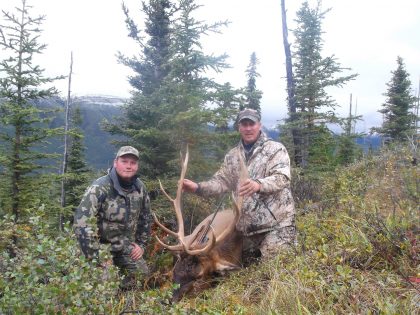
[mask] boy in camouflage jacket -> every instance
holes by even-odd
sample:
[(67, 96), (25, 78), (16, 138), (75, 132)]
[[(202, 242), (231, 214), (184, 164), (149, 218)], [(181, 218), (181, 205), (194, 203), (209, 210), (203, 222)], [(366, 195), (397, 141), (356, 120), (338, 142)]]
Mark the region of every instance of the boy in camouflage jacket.
[(135, 283), (135, 275), (139, 272), (144, 275), (148, 273), (147, 265), (142, 257), (150, 234), (150, 201), (144, 184), (136, 177), (139, 155), (135, 147), (125, 146), (120, 148), (114, 161), (114, 166), (107, 175), (95, 180), (85, 193), (79, 206), (74, 215), (74, 230), (82, 251), (88, 259), (98, 259), (99, 243), (110, 244), (113, 262), (126, 276), (122, 284), (123, 288), (131, 286)]

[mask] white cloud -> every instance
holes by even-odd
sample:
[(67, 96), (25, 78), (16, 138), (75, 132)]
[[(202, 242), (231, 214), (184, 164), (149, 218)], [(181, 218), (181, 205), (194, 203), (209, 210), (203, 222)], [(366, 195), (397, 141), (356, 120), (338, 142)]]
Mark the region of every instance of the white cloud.
[[(326, 55), (334, 54), (344, 67), (350, 67), (359, 74), (357, 80), (331, 92), (343, 106), (339, 113), (346, 115), (350, 92), (357, 101), (360, 114), (376, 113), (384, 99), (383, 95), (392, 70), (396, 69), (396, 56), (402, 56), (412, 77), (413, 86), (417, 88), (420, 71), (420, 42), (417, 37), (420, 26), (420, 0), (401, 0), (397, 2), (389, 0), (323, 0), (323, 8), (333, 8), (327, 15), (323, 25)], [(71, 50), (74, 55), (72, 92), (76, 95), (91, 94), (102, 94), (120, 96), (129, 96), (130, 87), (126, 79), (131, 70), (117, 63), (115, 55), (118, 50), (130, 55), (137, 51), (133, 41), (128, 38), (120, 1), (87, 0), (28, 0), (36, 11), (46, 15), (41, 42), (48, 43), (48, 49), (39, 60), (50, 75), (68, 74)], [(284, 118), (286, 107), (285, 75), (280, 0), (200, 0), (199, 18), (210, 23), (219, 20), (231, 20), (231, 25), (223, 30), (223, 34), (215, 34), (203, 39), (206, 52), (217, 54), (227, 53), (230, 57), (228, 61), (233, 68), (216, 77), (221, 82), (229, 81), (236, 87), (244, 86), (246, 82), (245, 72), (251, 53), (255, 51), (260, 61), (258, 71), (261, 76), (257, 81), (257, 87), (263, 91), (262, 106), (263, 116), (275, 121)], [(286, 0), (289, 27), (292, 29), (296, 11), (303, 1)], [(137, 21), (142, 22), (139, 9), (141, 2), (137, 0), (124, 0), (132, 14), (138, 17)], [(20, 0), (1, 0), (0, 8), (6, 9), (20, 4)], [(56, 85), (66, 95), (68, 83), (64, 80)]]

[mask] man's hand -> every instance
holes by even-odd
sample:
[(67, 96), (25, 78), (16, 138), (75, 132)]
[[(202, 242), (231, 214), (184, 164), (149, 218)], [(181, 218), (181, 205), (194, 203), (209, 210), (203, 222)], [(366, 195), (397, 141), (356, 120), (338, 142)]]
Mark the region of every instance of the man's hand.
[(183, 186), (183, 190), (187, 192), (194, 193), (196, 192), (198, 188), (198, 184), (188, 179), (184, 179), (182, 184)]
[(259, 191), (261, 187), (261, 184), (253, 180), (249, 179), (243, 183), (239, 189), (239, 195), (247, 197)]
[(130, 257), (135, 261), (139, 260), (142, 256), (144, 252), (144, 250), (137, 244), (133, 242), (133, 243), (130, 244), (134, 247), (133, 248), (130, 254)]

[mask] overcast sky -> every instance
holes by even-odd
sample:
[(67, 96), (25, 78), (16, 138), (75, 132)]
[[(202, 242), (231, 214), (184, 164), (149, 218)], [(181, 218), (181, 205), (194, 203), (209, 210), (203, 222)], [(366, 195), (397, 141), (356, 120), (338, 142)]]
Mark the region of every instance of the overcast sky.
[[(365, 116), (365, 122), (360, 122), (358, 130), (367, 131), (370, 126), (381, 124), (381, 118), (377, 111), (385, 99), (386, 84), (391, 78), (391, 71), (396, 69), (396, 59), (399, 54), (404, 60), (413, 85), (413, 93), (418, 90), (420, 74), (420, 0), (323, 0), (323, 9), (332, 8), (323, 22), (324, 56), (334, 54), (342, 66), (352, 68), (352, 73), (359, 73), (359, 78), (342, 88), (328, 91), (342, 106), (338, 113), (347, 116), (350, 96), (353, 95), (353, 105), (357, 105), (357, 113)], [(38, 60), (48, 75), (68, 75), (71, 50), (74, 57), (72, 91), (74, 96), (97, 94), (128, 97), (130, 89), (127, 78), (131, 70), (117, 63), (115, 55), (118, 50), (130, 56), (138, 49), (128, 37), (119, 0), (27, 0), (34, 8), (34, 12), (47, 15), (40, 41), (49, 46)], [(284, 52), (282, 42), (281, 13), (280, 0), (199, 0), (203, 6), (197, 12), (198, 18), (210, 22), (228, 20), (232, 23), (219, 34), (213, 34), (202, 39), (207, 54), (228, 54), (231, 68), (215, 78), (221, 83), (230, 82), (236, 87), (246, 86), (245, 72), (251, 53), (255, 51), (260, 62), (257, 69), (260, 75), (257, 81), (257, 88), (263, 92), (261, 103), (264, 123), (269, 126), (285, 118), (286, 104)], [(286, 0), (289, 28), (294, 28), (295, 11), (301, 6), (302, 0)], [(126, 4), (139, 23), (142, 23), (139, 0), (125, 0)], [(20, 6), (20, 0), (1, 0), (0, 8), (10, 10), (11, 6)], [(55, 83), (65, 98), (67, 91), (67, 80)], [(289, 32), (290, 42), (294, 39)], [(0, 57), (5, 55), (0, 50)]]

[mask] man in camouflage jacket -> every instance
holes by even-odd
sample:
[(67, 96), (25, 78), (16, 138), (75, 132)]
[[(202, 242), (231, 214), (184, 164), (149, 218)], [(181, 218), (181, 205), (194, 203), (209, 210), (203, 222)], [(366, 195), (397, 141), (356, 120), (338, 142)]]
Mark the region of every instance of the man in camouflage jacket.
[(99, 243), (110, 244), (113, 262), (126, 275), (123, 286), (132, 284), (135, 280), (135, 275), (138, 271), (143, 274), (148, 274), (147, 265), (142, 257), (150, 234), (150, 201), (145, 186), (137, 177), (139, 153), (136, 149), (130, 146), (123, 146), (119, 150), (114, 161), (114, 165), (107, 175), (95, 180), (85, 193), (79, 206), (75, 212), (74, 219), (74, 229), (84, 255), (90, 259), (98, 259)]
[[(294, 203), (290, 186), (290, 161), (286, 148), (280, 143), (269, 139), (261, 129), (260, 115), (256, 110), (246, 109), (239, 113), (237, 121), (241, 138), (240, 143), (228, 152), (221, 167), (210, 180), (198, 183), (185, 179), (183, 185), (184, 191), (193, 192), (204, 197), (221, 195), (229, 191), (238, 191), (240, 195), (245, 196), (242, 208), (242, 213), (236, 228), (245, 235), (244, 251), (258, 249), (263, 257), (274, 255), (279, 249), (296, 243), (295, 214)], [(237, 187), (239, 180), (240, 161), (239, 154), (246, 161), (249, 177), (241, 187)]]

